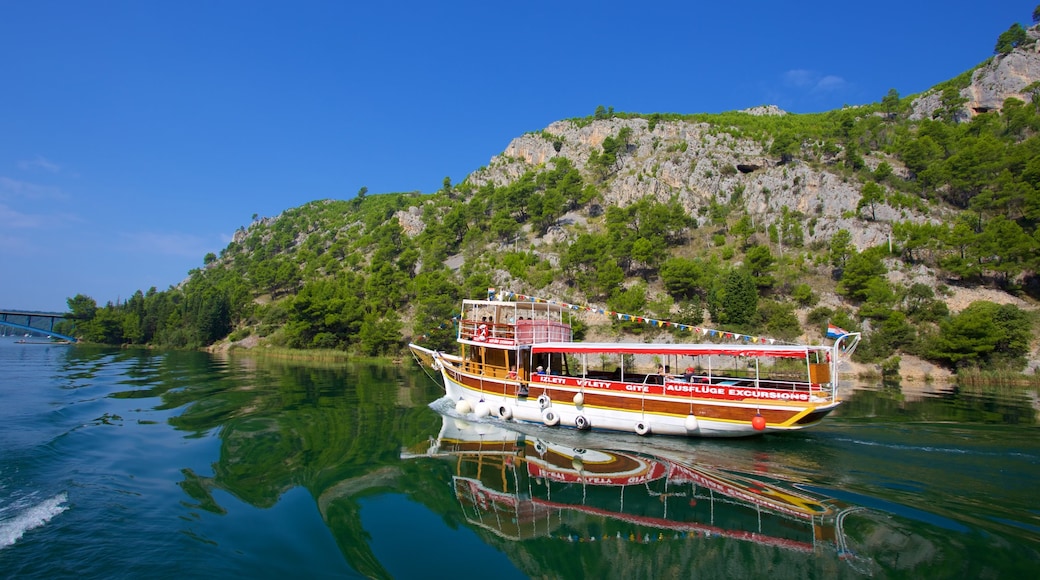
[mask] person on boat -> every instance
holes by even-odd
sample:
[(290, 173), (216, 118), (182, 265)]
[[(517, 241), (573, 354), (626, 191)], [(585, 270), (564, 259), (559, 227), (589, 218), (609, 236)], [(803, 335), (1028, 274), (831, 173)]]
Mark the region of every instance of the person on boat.
[(488, 320), (486, 316), (482, 317), (481, 324), (478, 326), (476, 335), (475, 340), (482, 341), (486, 341), (488, 336)]
[(657, 375), (658, 375), (654, 381), (655, 384), (663, 384), (668, 378), (670, 371), (670, 366), (661, 364), (658, 368)]
[(517, 378), (517, 373), (516, 368), (515, 366), (511, 366), (509, 372), (508, 370), (507, 378), (512, 380)]
[(696, 373), (696, 369), (692, 366), (686, 368), (682, 376), (683, 380), (687, 382), (692, 382), (692, 378)]
[(690, 366), (692, 367), (687, 367), (683, 375), (684, 380), (688, 382), (702, 383), (706, 383), (707, 379), (700, 375), (703, 373), (700, 369), (694, 366)]
[(538, 375), (544, 375), (546, 374), (543, 367), (539, 365), (536, 369), (535, 374)]

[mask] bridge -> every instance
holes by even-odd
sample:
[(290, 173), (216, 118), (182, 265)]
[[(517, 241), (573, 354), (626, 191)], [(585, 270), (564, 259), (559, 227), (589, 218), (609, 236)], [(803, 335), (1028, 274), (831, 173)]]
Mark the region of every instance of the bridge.
[(78, 340), (74, 337), (55, 332), (53, 329), (55, 321), (65, 319), (69, 313), (9, 310), (0, 310), (0, 325), (28, 332), (47, 335), (51, 337), (73, 342)]

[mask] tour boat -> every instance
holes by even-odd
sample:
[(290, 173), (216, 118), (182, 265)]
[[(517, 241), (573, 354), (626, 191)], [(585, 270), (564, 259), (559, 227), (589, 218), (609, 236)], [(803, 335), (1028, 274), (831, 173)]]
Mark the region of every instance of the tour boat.
[[(456, 325), (459, 354), (443, 353), (414, 343), (409, 346), (419, 363), (439, 372), (448, 397), (455, 401), (458, 412), (565, 427), (679, 436), (730, 437), (803, 429), (817, 424), (839, 405), (838, 364), (853, 353), (861, 334), (841, 332), (831, 345), (785, 344), (772, 339), (707, 329), (489, 289), (488, 299), (465, 299)], [(668, 339), (693, 334), (703, 337), (702, 342), (587, 342), (573, 340), (572, 320), (586, 312), (594, 312), (677, 331)]]

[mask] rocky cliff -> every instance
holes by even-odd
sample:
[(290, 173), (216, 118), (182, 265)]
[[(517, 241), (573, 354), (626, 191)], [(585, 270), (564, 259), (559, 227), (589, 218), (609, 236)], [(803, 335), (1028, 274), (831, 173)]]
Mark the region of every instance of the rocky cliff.
[[(491, 182), (501, 186), (511, 182), (527, 171), (536, 170), (556, 157), (566, 157), (578, 168), (586, 168), (591, 154), (625, 126), (632, 130), (627, 148), (619, 158), (616, 172), (599, 185), (606, 204), (624, 205), (648, 195), (664, 202), (674, 197), (692, 214), (714, 201), (725, 203), (738, 191), (742, 204), (759, 225), (769, 225), (779, 218), (784, 208), (802, 213), (806, 220), (806, 243), (824, 242), (840, 229), (851, 231), (854, 244), (860, 249), (886, 242), (893, 221), (918, 221), (943, 218), (941, 214), (922, 215), (906, 208), (878, 206), (872, 220), (857, 218), (857, 206), (861, 198), (861, 184), (832, 167), (836, 158), (819, 158), (819, 163), (810, 164), (796, 160), (783, 164), (768, 152), (769, 143), (742, 137), (717, 125), (685, 121), (650, 121), (644, 118), (610, 118), (591, 121), (567, 120), (554, 122), (541, 131), (517, 137), (489, 165), (471, 174), (467, 180), (478, 186)], [(1028, 103), (1040, 93), (1036, 86), (1040, 78), (1040, 26), (1028, 29), (1028, 41), (1009, 54), (994, 57), (973, 71), (970, 84), (959, 92), (966, 100), (956, 117), (964, 122), (983, 112), (999, 110), (1010, 96)], [(941, 92), (933, 89), (910, 102), (911, 120), (931, 117), (941, 105)], [(874, 169), (884, 160), (899, 174), (905, 171), (896, 159), (878, 155), (865, 157), (867, 168)], [(748, 115), (782, 115), (787, 114), (773, 105), (741, 111)]]
[[(624, 206), (649, 194), (663, 202), (675, 197), (693, 215), (713, 201), (726, 204), (734, 193), (740, 191), (742, 204), (758, 223), (768, 225), (778, 219), (784, 207), (802, 213), (814, 222), (805, 231), (807, 244), (827, 239), (841, 228), (853, 232), (853, 242), (860, 248), (883, 243), (889, 232), (888, 220), (927, 219), (885, 206), (878, 208), (876, 220), (868, 223), (854, 217), (861, 196), (858, 183), (848, 181), (841, 175), (800, 162), (782, 164), (767, 153), (767, 143), (739, 137), (708, 124), (683, 121), (659, 121), (651, 130), (649, 120), (611, 118), (584, 124), (573, 121), (557, 121), (538, 133), (527, 134), (513, 140), (502, 154), (492, 159), (490, 165), (472, 174), (468, 179), (478, 186), (491, 181), (501, 186), (558, 156), (569, 158), (579, 169), (585, 167), (593, 150), (600, 147), (608, 136), (615, 135), (625, 126), (632, 130), (631, 139), (613, 178), (601, 184), (604, 203)], [(867, 159), (868, 166), (876, 167), (881, 159)], [(770, 107), (770, 114), (784, 114), (778, 108)], [(761, 113), (761, 108), (743, 114)], [(553, 145), (562, 142), (558, 152)]]
[[(961, 121), (966, 121), (981, 113), (1001, 110), (1006, 99), (1013, 98), (1030, 103), (1040, 92), (1035, 85), (1040, 78), (1040, 27), (1035, 26), (1027, 30), (1027, 41), (1020, 47), (1005, 55), (994, 56), (972, 71), (969, 86), (959, 89), (959, 95), (966, 100), (955, 117)], [(912, 102), (911, 120), (931, 118), (941, 106), (941, 91), (930, 89)]]

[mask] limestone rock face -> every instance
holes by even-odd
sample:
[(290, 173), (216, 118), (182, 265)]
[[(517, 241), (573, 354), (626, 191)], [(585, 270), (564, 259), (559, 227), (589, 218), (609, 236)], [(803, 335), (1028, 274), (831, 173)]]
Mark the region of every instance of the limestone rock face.
[[(828, 169), (837, 159), (806, 150), (801, 157), (818, 159), (812, 166), (797, 159), (785, 165), (767, 151), (769, 145), (713, 125), (686, 121), (651, 121), (641, 118), (612, 118), (595, 120), (557, 121), (540, 131), (515, 138), (502, 153), (466, 179), (475, 186), (509, 184), (528, 171), (540, 171), (549, 167), (555, 158), (565, 157), (592, 182), (597, 182), (605, 205), (627, 205), (649, 195), (664, 203), (676, 199), (692, 216), (713, 202), (725, 204), (736, 198), (760, 227), (778, 222), (785, 213), (798, 212), (806, 247), (814, 243), (826, 244), (835, 232), (846, 228), (859, 249), (888, 241), (893, 221), (941, 220), (943, 215), (924, 216), (909, 209), (883, 205), (870, 209), (857, 209), (861, 197), (860, 184)], [(973, 72), (971, 85), (960, 93), (968, 100), (957, 119), (968, 120), (975, 114), (1000, 108), (1009, 96), (1028, 102), (1034, 97), (1025, 89), (1040, 79), (1040, 26), (1027, 30), (1028, 41), (1008, 55), (996, 57)], [(588, 163), (591, 152), (598, 151), (606, 138), (626, 127), (631, 129), (630, 140), (607, 175), (596, 175)], [(941, 94), (932, 90), (913, 102), (911, 119), (930, 118), (941, 105)], [(871, 170), (886, 160), (897, 175), (905, 175), (905, 169), (895, 158), (867, 157), (865, 162)], [(739, 112), (750, 115), (787, 115), (785, 111), (768, 104)], [(556, 230), (554, 237), (565, 235)]]
[[(1040, 78), (1040, 28), (1035, 26), (1027, 30), (1027, 41), (1021, 46), (1008, 54), (996, 56), (973, 71), (970, 85), (960, 91), (960, 95), (968, 100), (955, 118), (960, 121), (970, 120), (973, 116), (990, 111), (1000, 111), (1006, 98), (1015, 98), (1027, 103), (1032, 101), (1034, 95), (1025, 89)], [(941, 94), (930, 90), (914, 101), (910, 118), (914, 120), (931, 118), (941, 105)]]
[(424, 231), (426, 225), (422, 218), (421, 208), (413, 206), (405, 210), (400, 210), (395, 213), (395, 217), (407, 237), (414, 237), (420, 234)]
[[(726, 204), (736, 195), (757, 224), (767, 226), (780, 220), (784, 212), (800, 212), (805, 245), (826, 241), (840, 229), (849, 229), (856, 247), (863, 248), (886, 241), (894, 220), (923, 220), (927, 218), (885, 206), (876, 207), (874, 222), (854, 218), (861, 195), (859, 185), (827, 171), (815, 169), (800, 161), (782, 165), (757, 141), (737, 137), (706, 124), (681, 121), (658, 121), (651, 131), (647, 120), (610, 118), (580, 125), (571, 121), (557, 121), (539, 133), (530, 133), (514, 139), (502, 154), (493, 158), (489, 166), (471, 174), (467, 180), (479, 187), (487, 183), (506, 186), (528, 170), (538, 171), (557, 157), (566, 157), (587, 176), (590, 153), (600, 147), (607, 136), (617, 135), (622, 127), (631, 127), (631, 138), (625, 151), (619, 155), (616, 171), (599, 185), (605, 205), (629, 205), (648, 195), (664, 203), (675, 198), (691, 216), (713, 202)], [(780, 109), (760, 107), (775, 114), (781, 114)], [(876, 167), (880, 160), (868, 159), (867, 164)], [(553, 143), (563, 143), (558, 152)]]

